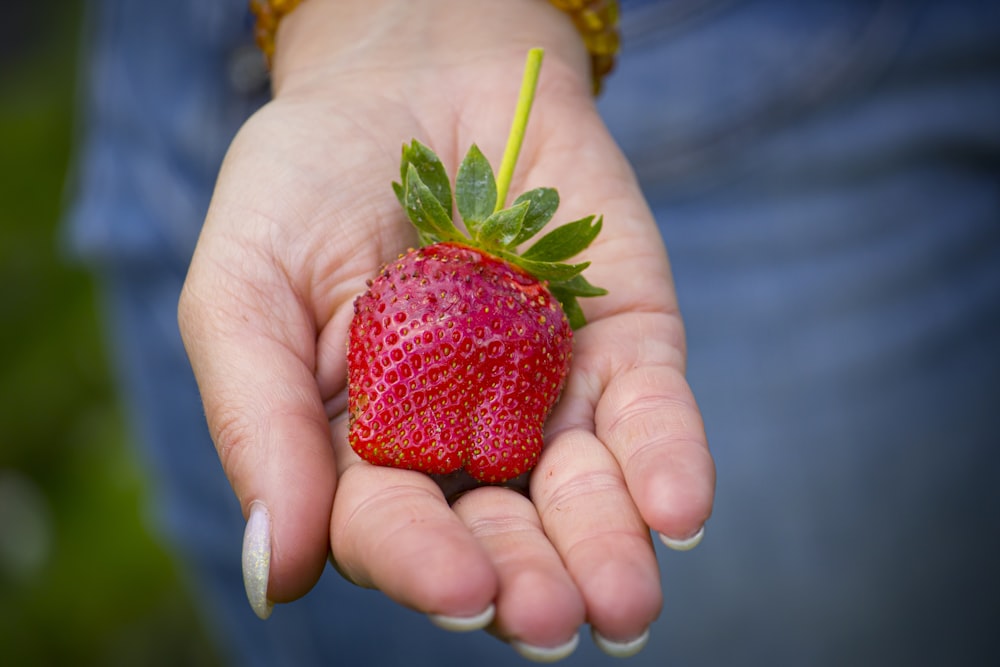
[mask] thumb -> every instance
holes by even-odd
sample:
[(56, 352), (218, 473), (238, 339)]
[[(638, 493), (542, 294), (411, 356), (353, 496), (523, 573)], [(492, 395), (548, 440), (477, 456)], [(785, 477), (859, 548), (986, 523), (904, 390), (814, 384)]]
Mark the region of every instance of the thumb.
[(278, 276), (242, 278), (221, 266), (246, 268), (238, 262), (209, 261), (201, 244), (192, 262), (179, 305), (178, 315), (181, 332), (200, 390), (209, 428), (222, 464), (249, 523), (244, 544), (244, 572), (249, 600), (258, 616), (267, 617), (272, 602), (286, 602), (302, 596), (315, 584), (324, 569), (329, 549), (329, 528), (336, 477), (329, 425), (314, 373), (316, 339), (312, 319), (289, 285)]

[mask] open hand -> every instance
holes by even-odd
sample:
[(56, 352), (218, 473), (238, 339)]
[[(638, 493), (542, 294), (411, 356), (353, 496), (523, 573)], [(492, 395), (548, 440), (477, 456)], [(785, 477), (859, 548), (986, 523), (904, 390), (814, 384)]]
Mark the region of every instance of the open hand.
[[(665, 250), (629, 166), (604, 128), (590, 98), (586, 59), (572, 26), (559, 12), (536, 0), (501, 3), (436, 2), (433, 17), (422, 3), (365, 3), (364, 17), (349, 13), (349, 3), (311, 0), (285, 20), (275, 67), (275, 99), (245, 124), (228, 153), (180, 303), (180, 323), (222, 463), (255, 531), (256, 554), (266, 558), (257, 606), (293, 600), (310, 590), (330, 556), (343, 576), (430, 615), (444, 627), (485, 626), (532, 658), (557, 657), (570, 650), (580, 624), (589, 623), (611, 652), (636, 648), (663, 603), (650, 530), (680, 543), (698, 535), (711, 510), (715, 474), (696, 403), (684, 378), (684, 339)], [(414, 137), (434, 149), (452, 174), (469, 145), (476, 142), (494, 165), (499, 161), (515, 101), (524, 52), (537, 44), (546, 48), (547, 57), (513, 191), (548, 185), (558, 188), (562, 202), (555, 224), (601, 212), (605, 229), (582, 258), (593, 262), (587, 276), (610, 293), (583, 303), (589, 324), (575, 334), (573, 365), (562, 399), (548, 422), (546, 447), (523, 495), (511, 489), (484, 486), (462, 494), (452, 504), (435, 481), (422, 473), (370, 466), (347, 445), (346, 338), (354, 300), (381, 265), (417, 241), (388, 184), (398, 176), (399, 147)], [(368, 39), (348, 40), (349, 29)]]

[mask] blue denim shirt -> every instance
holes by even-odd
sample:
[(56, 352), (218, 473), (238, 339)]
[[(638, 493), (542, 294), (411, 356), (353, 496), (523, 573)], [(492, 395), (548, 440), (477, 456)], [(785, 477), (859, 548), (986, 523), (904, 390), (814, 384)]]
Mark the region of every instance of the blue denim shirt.
[(76, 194), (69, 221), (70, 244), (80, 256), (93, 263), (141, 262), (156, 257), (184, 263), (189, 258), (203, 220), (221, 161), (228, 144), (246, 118), (267, 99), (266, 73), (252, 40), (252, 20), (245, 0), (174, 0), (167, 2), (124, 0), (103, 0), (89, 4), (86, 61), (83, 73), (82, 137), (74, 185)]

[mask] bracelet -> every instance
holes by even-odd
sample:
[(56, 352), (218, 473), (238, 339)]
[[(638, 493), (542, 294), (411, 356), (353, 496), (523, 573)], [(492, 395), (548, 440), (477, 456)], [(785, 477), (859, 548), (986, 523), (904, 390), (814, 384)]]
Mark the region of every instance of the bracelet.
[(277, 29), (282, 19), (289, 14), (300, 4), (302, 0), (250, 0), (250, 9), (255, 18), (254, 36), (257, 45), (263, 53), (266, 59), (268, 68), (272, 65)]
[(568, 14), (578, 31), (590, 56), (593, 91), (595, 96), (600, 93), (604, 79), (613, 70), (620, 47), (620, 35), (618, 26), (619, 12), (619, 0), (549, 0), (552, 5)]
[[(590, 57), (593, 91), (596, 96), (600, 91), (605, 77), (613, 70), (620, 45), (620, 36), (618, 28), (619, 0), (549, 0), (550, 4), (568, 14), (582, 38)], [(303, 0), (250, 0), (250, 8), (255, 18), (255, 41), (263, 53), (270, 68), (273, 57), (276, 33), (281, 20), (296, 8)]]

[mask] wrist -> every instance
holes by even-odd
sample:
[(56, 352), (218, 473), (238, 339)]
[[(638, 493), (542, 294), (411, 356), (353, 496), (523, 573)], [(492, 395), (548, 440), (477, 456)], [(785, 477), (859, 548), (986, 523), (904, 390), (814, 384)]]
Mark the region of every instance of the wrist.
[[(407, 0), (311, 0), (299, 3), (295, 0), (272, 2), (282, 15), (271, 14), (269, 28), (275, 28), (275, 17), (280, 18), (280, 34), (271, 63), (275, 95), (291, 83), (336, 74), (434, 72), (478, 62), (522, 62), (525, 51), (538, 45), (546, 49), (549, 62), (561, 60), (588, 89), (592, 74), (608, 68), (613, 59), (608, 56), (595, 57), (594, 49), (617, 49), (617, 34), (594, 34), (594, 23), (610, 18), (616, 21), (616, 4), (600, 0), (548, 2), (544, 0), (424, 0), (418, 3)], [(558, 6), (581, 4), (611, 8), (598, 16), (589, 15), (591, 36), (586, 35), (588, 16)]]

